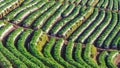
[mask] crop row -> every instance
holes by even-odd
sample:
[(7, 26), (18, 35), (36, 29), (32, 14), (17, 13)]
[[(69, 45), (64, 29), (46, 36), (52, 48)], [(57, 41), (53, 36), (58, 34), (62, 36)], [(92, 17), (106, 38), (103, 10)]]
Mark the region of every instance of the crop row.
[(73, 0), (64, 0), (64, 2), (67, 2), (78, 5), (79, 4), (83, 6), (89, 6), (96, 7), (102, 9), (113, 10), (118, 11), (120, 9), (119, 5), (120, 7), (120, 0), (75, 0), (77, 1)]
[(0, 2), (0, 18), (5, 20), (0, 20), (0, 68), (33, 68), (117, 68), (116, 61), (117, 60), (119, 60), (119, 51), (117, 50), (104, 50), (95, 47), (107, 48), (111, 48), (120, 49), (120, 14), (118, 10), (120, 9), (120, 0), (3, 0), (1, 1)]
[[(95, 44), (95, 45), (99, 47), (110, 48), (117, 48), (118, 46), (118, 42), (116, 46), (112, 45), (113, 40), (117, 34), (119, 30), (119, 20), (118, 22), (119, 17), (119, 13), (117, 12), (106, 10), (90, 7), (82, 6), (79, 4), (78, 5), (74, 4), (74, 0), (72, 3), (67, 2), (63, 3), (54, 1), (47, 1), (35, 0), (33, 1), (24, 1), (21, 6), (20, 6), (14, 10), (13, 10), (5, 16), (4, 15), (4, 19), (8, 19), (7, 20), (24, 27), (27, 27), (33, 29), (42, 29), (42, 30), (50, 35), (59, 36), (57, 37), (62, 37), (68, 40), (72, 40), (76, 42), (87, 43)], [(84, 0), (86, 1), (81, 1), (80, 3), (87, 3), (89, 4), (95, 0), (89, 0), (91, 1)], [(105, 7), (109, 0), (105, 0), (105, 2), (103, 1), (105, 3), (102, 3), (102, 0), (97, 3), (101, 3), (105, 5), (102, 5)], [(115, 3), (113, 2), (114, 3), (109, 3), (109, 8), (111, 8), (111, 4)], [(112, 37), (108, 37), (110, 36), (113, 31)], [(115, 1), (119, 2), (117, 0)]]
[(1, 2), (0, 3), (0, 18), (1, 18), (7, 14), (14, 9), (20, 5), (24, 0), (5, 0)]
[[(99, 47), (110, 48), (117, 48), (118, 46), (119, 45), (115, 45), (111, 44), (114, 42), (115, 43), (114, 39), (117, 34), (118, 33), (120, 28), (118, 27), (119, 25), (119, 17), (120, 19), (119, 13), (107, 11), (101, 10), (99, 11), (96, 7), (96, 10), (95, 8), (93, 14), (91, 14), (91, 16), (81, 24), (82, 25), (78, 27), (71, 35), (67, 37), (68, 40), (72, 40), (78, 42), (85, 43), (85, 44), (87, 43), (94, 44)], [(119, 39), (118, 42), (116, 44), (120, 43), (119, 42)], [(66, 28), (65, 26), (64, 30)]]
[[(102, 9), (110, 10), (117, 11), (120, 9), (119, 5), (120, 7), (120, 0), (58, 0), (58, 1), (67, 3), (65, 2), (67, 2), (71, 4), (79, 5), (79, 4), (83, 6), (90, 6)], [(54, 1), (56, 0), (52, 0)]]
[[(1, 39), (0, 44), (0, 58), (2, 58), (0, 61), (3, 67), (7, 68), (8, 67), (15, 67), (19, 68), (24, 67), (24, 68), (31, 67), (39, 68), (40, 67), (44, 68), (49, 67), (56, 68), (77, 68), (75, 67), (84, 68), (99, 68), (99, 67), (104, 65), (106, 67), (117, 67), (114, 63), (114, 59), (119, 53), (117, 50), (113, 51), (106, 51), (100, 52), (98, 60), (96, 61), (97, 52), (98, 52), (95, 46), (90, 44), (86, 44), (85, 48), (81, 47), (84, 46), (80, 43), (75, 43), (71, 40), (67, 42), (62, 38), (56, 39), (58, 38), (52, 37), (50, 37), (40, 29), (37, 30), (25, 29), (21, 27), (17, 27), (17, 28), (10, 31), (8, 35), (4, 37), (7, 40), (3, 41), (5, 39)], [(4, 24), (3, 27), (0, 27), (1, 30), (1, 28), (8, 29), (4, 26), (10, 25), (10, 23), (6, 23), (8, 24)], [(6, 30), (4, 30), (0, 33), (2, 36), (2, 33), (6, 32)], [(14, 25), (13, 28), (15, 28)], [(5, 63), (7, 64), (4, 64)]]

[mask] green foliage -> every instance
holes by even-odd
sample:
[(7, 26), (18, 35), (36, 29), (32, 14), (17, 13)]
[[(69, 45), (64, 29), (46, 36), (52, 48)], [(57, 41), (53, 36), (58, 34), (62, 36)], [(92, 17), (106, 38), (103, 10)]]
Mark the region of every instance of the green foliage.
[(74, 44), (72, 41), (69, 41), (66, 47), (65, 56), (65, 60), (71, 64), (79, 68), (84, 68), (82, 65), (76, 62), (75, 61), (72, 56), (73, 53), (71, 52), (73, 52)]
[(117, 68), (117, 67), (114, 63), (114, 59), (119, 53), (116, 49), (115, 51), (111, 51), (108, 57), (107, 58), (107, 66), (110, 68)]
[(91, 56), (94, 60), (96, 57), (97, 53), (97, 49), (93, 44), (91, 47)]
[(80, 43), (78, 43), (75, 48), (75, 61), (76, 61), (86, 68), (90, 68), (90, 66), (83, 60), (82, 55), (82, 44)]
[[(26, 57), (31, 61), (40, 67), (44, 68), (45, 67), (43, 63), (39, 61), (40, 60), (30, 54), (26, 49), (24, 45), (26, 44), (24, 43), (28, 40), (26, 40), (32, 31), (33, 30), (28, 30), (30, 29), (26, 30), (20, 35), (20, 36), (17, 42), (17, 49)], [(32, 58), (32, 59), (31, 60), (31, 58)]]
[(64, 41), (61, 37), (56, 43), (54, 47), (53, 56), (56, 61), (60, 64), (64, 66), (66, 68), (75, 68), (73, 67), (75, 66), (71, 65), (61, 57), (61, 49), (64, 43)]
[(20, 58), (19, 60), (18, 58), (14, 56), (14, 54), (9, 51), (9, 50), (4, 47), (1, 41), (0, 42), (0, 52), (11, 62), (14, 67), (21, 68), (27, 68), (27, 67), (21, 60), (20, 62)]
[(92, 45), (90, 44), (86, 44), (86, 45), (83, 56), (84, 61), (92, 67), (95, 68), (99, 68), (98, 64), (97, 64), (93, 58), (91, 56), (91, 49)]
[(107, 68), (106, 62), (106, 58), (108, 55), (107, 51), (102, 51), (104, 52), (101, 52), (98, 59), (98, 63), (100, 67), (100, 68), (104, 68), (102, 67)]

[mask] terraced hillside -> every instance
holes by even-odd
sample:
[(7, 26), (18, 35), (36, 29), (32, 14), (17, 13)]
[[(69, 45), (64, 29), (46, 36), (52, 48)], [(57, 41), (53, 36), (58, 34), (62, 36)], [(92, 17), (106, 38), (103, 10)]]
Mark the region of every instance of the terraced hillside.
[(120, 68), (120, 14), (120, 0), (0, 0), (0, 68)]

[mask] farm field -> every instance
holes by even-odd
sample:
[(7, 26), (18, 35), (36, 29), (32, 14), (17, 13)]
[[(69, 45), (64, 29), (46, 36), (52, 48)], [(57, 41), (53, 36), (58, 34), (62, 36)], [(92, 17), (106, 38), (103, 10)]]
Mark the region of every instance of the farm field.
[(120, 0), (0, 0), (0, 68), (120, 68)]

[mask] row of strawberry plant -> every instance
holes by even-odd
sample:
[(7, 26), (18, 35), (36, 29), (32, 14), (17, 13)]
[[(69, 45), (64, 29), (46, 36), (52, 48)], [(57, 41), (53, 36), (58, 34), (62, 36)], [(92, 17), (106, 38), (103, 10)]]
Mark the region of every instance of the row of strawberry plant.
[(24, 6), (22, 5), (26, 5), (30, 3), (31, 2), (33, 1), (30, 0), (26, 0), (20, 5)]
[(94, 45), (88, 44), (86, 44), (86, 45), (83, 56), (84, 61), (92, 67), (95, 68), (99, 68), (98, 64), (96, 62), (92, 57), (91, 59), (91, 53), (92, 55), (91, 51), (92, 49), (90, 48)]
[(62, 48), (64, 45), (64, 41), (61, 37), (60, 39), (57, 40), (59, 41), (56, 41), (53, 51), (53, 56), (56, 61), (60, 64), (67, 68), (75, 68), (73, 67), (75, 66), (71, 65), (61, 57), (61, 52)]
[(111, 45), (113, 48), (117, 48), (120, 49), (119, 43), (120, 41), (120, 33), (119, 31), (113, 40), (111, 44)]
[[(111, 44), (113, 39), (116, 35), (119, 30), (120, 24), (120, 22), (118, 22), (118, 24), (116, 26), (109, 35), (105, 40), (103, 44), (104, 49), (105, 48), (109, 48), (110, 44)], [(116, 48), (116, 46), (114, 47), (113, 45), (112, 47)]]
[[(105, 48), (109, 48), (110, 44), (111, 46), (112, 41), (119, 31), (120, 27), (120, 22), (119, 17), (120, 19), (120, 12), (118, 15), (118, 21), (116, 25), (112, 31), (111, 31), (109, 35), (105, 40), (103, 43), (103, 47)], [(113, 47), (114, 47), (114, 46), (113, 45)], [(115, 46), (115, 48), (116, 48), (116, 47)]]
[(68, 22), (73, 19), (75, 18), (73, 17), (76, 17), (79, 13), (81, 6), (79, 4), (73, 11), (70, 15), (57, 22), (57, 25), (56, 23), (50, 31), (51, 34), (57, 34), (58, 31)]
[(110, 10), (114, 10), (118, 11), (119, 9), (119, 0), (101, 0), (97, 3), (99, 4), (96, 4), (96, 7), (106, 9)]
[(84, 6), (88, 1), (89, 0), (81, 0), (80, 5)]
[(112, 10), (113, 6), (113, 1), (115, 0), (109, 0), (109, 3), (107, 8), (111, 10)]
[(100, 8), (104, 1), (105, 0), (99, 0), (99, 1), (96, 5), (96, 7)]
[(69, 6), (62, 14), (63, 17), (67, 17), (73, 10), (75, 7), (75, 5), (74, 4), (70, 4)]
[(8, 35), (6, 42), (6, 48), (9, 50), (17, 57), (29, 67), (34, 67), (39, 68), (39, 66), (38, 66), (34, 63), (30, 61), (30, 60), (17, 50), (14, 44), (16, 39), (21, 33), (23, 30), (23, 28), (20, 28), (16, 29), (11, 33)]
[(49, 10), (45, 12), (34, 21), (36, 22), (34, 22), (32, 27), (35, 28), (41, 28), (48, 18), (52, 15), (53, 15), (53, 14), (61, 5), (61, 3), (57, 2), (59, 3), (54, 3), (56, 4), (52, 6)]
[[(26, 57), (31, 61), (33, 62), (40, 67), (45, 68), (43, 63), (38, 60), (38, 59), (33, 56), (26, 50), (25, 45), (25, 44), (27, 40), (28, 37), (29, 39), (29, 36), (31, 33), (33, 31), (28, 29), (24, 31), (19, 37), (17, 41), (16, 48), (17, 46), (18, 51), (22, 52), (20, 53), (22, 54)], [(32, 58), (32, 59), (31, 60), (31, 58)]]
[(119, 3), (120, 1), (118, 0), (113, 0), (113, 4), (114, 2), (113, 6), (113, 10), (119, 10)]
[(107, 8), (108, 4), (109, 4), (109, 0), (104, 0), (103, 5), (102, 3), (101, 8)]
[(107, 62), (106, 62), (108, 67), (111, 68), (118, 68), (114, 63), (114, 58), (120, 53), (117, 51), (111, 51), (108, 57), (107, 58)]
[(47, 2), (46, 4), (41, 7), (41, 8), (27, 16), (26, 19), (21, 22), (22, 25), (26, 27), (28, 27), (32, 25), (32, 24), (36, 19), (37, 18), (51, 7), (52, 7), (53, 4), (54, 6), (54, 2)]
[(72, 55), (73, 53), (74, 43), (71, 41), (69, 41), (66, 47), (65, 54), (65, 60), (71, 64), (78, 68), (82, 68), (83, 66), (74, 60)]
[(105, 39), (113, 29), (115, 27), (117, 23), (118, 17), (116, 12), (113, 12), (112, 15), (112, 21), (111, 22), (107, 27), (98, 38), (95, 43), (96, 43), (96, 46), (97, 44), (100, 48), (102, 46), (102, 42), (103, 43)]
[(84, 12), (80, 14), (68, 24), (64, 27), (62, 27), (64, 28), (60, 30), (59, 33), (60, 34), (66, 37), (67, 39), (80, 25), (81, 27), (81, 25), (83, 22), (83, 17), (87, 19), (93, 12), (94, 9), (90, 7), (85, 10), (87, 11), (84, 11)]
[(13, 25), (9, 23), (0, 28), (0, 40), (2, 40), (5, 34), (13, 28)]
[[(83, 6), (87, 6), (85, 5), (90, 6), (95, 6), (98, 2), (100, 0), (83, 0), (85, 1), (79, 0), (62, 0), (62, 2), (72, 4), (79, 5), (79, 4)], [(54, 1), (55, 1), (56, 0), (54, 0)]]
[(80, 63), (82, 65), (86, 68), (90, 68), (90, 66), (84, 61), (82, 57), (82, 53), (83, 49), (82, 48), (82, 44), (81, 43), (77, 43), (75, 47), (75, 51), (74, 54), (75, 56), (74, 57), (76, 62)]
[(43, 27), (42, 25), (42, 30), (46, 32), (47, 34), (49, 31), (55, 23), (56, 20), (60, 17), (61, 17), (61, 14), (65, 11), (68, 6), (68, 3), (66, 3), (60, 7), (51, 17), (51, 18), (48, 19), (44, 25)]
[[(13, 10), (5, 16), (4, 17), (5, 19), (9, 21), (14, 19), (14, 17), (20, 13), (22, 11), (34, 5), (39, 1), (37, 0), (33, 0), (35, 1), (31, 1), (29, 2), (25, 5), (20, 6), (14, 10)], [(22, 4), (25, 2), (26, 2), (25, 0)]]
[[(50, 38), (49, 42), (44, 46), (43, 51), (44, 56), (50, 60), (50, 61), (56, 62), (54, 63), (58, 64), (57, 61), (55, 61), (55, 60), (52, 56), (51, 51), (52, 53), (52, 49), (55, 43), (56, 39), (52, 37), (53, 38)], [(61, 67), (62, 67), (62, 66), (61, 65)]]
[(100, 24), (95, 30), (88, 38), (86, 41), (88, 43), (89, 43), (93, 44), (95, 40), (99, 37), (102, 32), (110, 23), (112, 17), (112, 13), (110, 12), (106, 12), (106, 18), (102, 21), (104, 22)]
[(3, 68), (12, 68), (12, 64), (11, 63), (1, 52), (0, 50), (0, 66)]
[(22, 68), (28, 68), (19, 58), (15, 57), (13, 53), (8, 50), (8, 49), (4, 47), (3, 43), (0, 41), (0, 52), (12, 63), (13, 67)]
[(89, 6), (91, 6), (93, 4), (94, 0), (89, 0), (86, 5)]
[(1, 20), (0, 21), (0, 28), (4, 26), (5, 25), (5, 21)]
[(83, 12), (82, 13), (82, 14), (85, 20), (86, 19), (93, 13), (94, 8), (93, 7), (89, 7)]
[[(59, 44), (60, 46), (58, 47), (60, 48), (55, 50), (60, 50), (58, 51), (60, 52), (56, 51), (53, 53), (51, 53), (52, 49), (54, 52), (55, 48), (56, 47), (57, 47), (58, 42), (55, 42), (55, 40), (53, 37), (52, 42), (48, 41), (46, 45), (45, 44), (39, 45), (38, 42), (44, 40), (42, 41), (46, 41), (46, 39), (42, 40), (44, 39), (40, 38), (41, 37), (47, 38), (44, 36), (43, 37), (43, 33), (45, 35), (41, 30), (35, 30), (36, 33), (33, 33), (33, 35), (31, 35), (32, 37), (30, 42), (36, 42), (33, 44), (34, 43), (30, 43), (28, 47), (29, 51), (33, 54), (31, 56), (26, 50), (24, 46), (28, 36), (31, 34), (32, 30), (28, 30), (30, 29), (24, 31), (23, 30), (23, 28), (19, 28), (10, 33), (10, 35), (8, 35), (7, 41), (8, 41), (10, 40), (11, 44), (9, 43), (8, 45), (8, 42), (6, 44), (6, 48), (7, 48), (18, 58), (29, 67), (31, 67), (28, 65), (33, 63), (34, 65), (34, 63), (40, 67), (41, 65), (42, 63), (40, 62), (41, 60), (46, 66), (47, 68), (47, 66), (52, 67), (52, 66), (55, 67), (60, 67), (62, 68), (61, 64), (62, 65), (66, 67), (72, 66), (72, 67), (76, 66), (74, 67), (81, 67), (82, 63), (83, 64), (86, 66), (82, 66), (82, 67), (90, 67), (89, 66), (89, 65), (92, 66), (92, 63), (87, 62), (86, 62), (87, 60), (86, 59), (82, 60), (83, 56), (81, 59), (77, 60), (77, 57), (76, 57), (74, 58), (73, 56), (74, 52), (73, 54), (74, 43), (71, 41), (68, 42), (67, 46), (65, 46), (65, 58), (62, 57), (61, 54), (62, 49), (64, 45), (64, 40), (62, 39), (63, 41), (60, 43)], [(41, 53), (41, 49), (38, 48), (40, 48), (44, 49), (47, 46), (48, 46), (49, 43), (51, 43), (48, 48), (45, 49), (49, 49), (49, 53), (47, 50), (47, 53), (44, 53), (45, 50), (43, 50)], [(92, 62), (93, 58), (91, 57), (92, 53), (91, 50), (93, 49), (90, 49), (89, 53), (86, 53), (90, 56), (88, 56), (91, 62)], [(59, 58), (64, 59), (59, 61), (58, 62), (58, 58), (57, 60), (54, 54), (57, 54), (55, 53), (59, 54)], [(25, 59), (25, 56), (27, 61), (23, 61), (22, 59)], [(68, 66), (62, 63), (64, 62), (68, 64)], [(87, 47), (87, 44), (84, 52), (84, 55)], [(82, 51), (78, 52), (78, 51), (74, 54), (77, 54), (78, 56), (77, 52), (79, 53)], [(45, 45), (44, 48), (40, 46)], [(36, 60), (32, 60), (29, 58), (32, 58)], [(80, 53), (79, 56), (78, 57), (82, 57), (80, 55), (81, 55)], [(21, 31), (23, 31), (23, 32), (21, 34)], [(13, 44), (15, 43), (17, 42), (17, 44)], [(67, 57), (69, 56), (71, 55), (71, 57)], [(12, 37), (11, 38), (11, 39), (8, 38)], [(14, 40), (18, 39), (17, 40), (17, 41)], [(33, 50), (35, 52), (32, 52)], [(78, 61), (80, 60), (81, 60), (83, 61)], [(85, 62), (88, 63), (86, 64), (85, 63)], [(7, 46), (10, 45), (12, 46)], [(16, 47), (14, 46), (17, 45)], [(33, 45), (32, 47), (30, 46)], [(28, 62), (30, 63), (25, 63)], [(60, 40), (59, 38), (58, 40)], [(16, 48), (17, 46), (17, 50)], [(30, 51), (31, 49), (32, 51)], [(39, 63), (40, 63), (41, 63), (40, 65)], [(55, 66), (53, 66), (54, 64)], [(15, 36), (12, 36), (13, 35)], [(19, 44), (20, 43), (22, 44)], [(21, 54), (23, 55), (20, 55)], [(70, 65), (71, 64), (73, 65)]]
[[(11, 11), (12, 10), (19, 6), (24, 0), (13, 0), (9, 2), (2, 6), (1, 5), (0, 14), (0, 18), (1, 18)], [(9, 4), (8, 5), (8, 3), (9, 3)]]
[(89, 0), (86, 5), (89, 6), (95, 6), (98, 2), (100, 0)]
[(21, 20), (25, 20), (23, 19), (27, 17), (27, 15), (28, 15), (42, 7), (43, 4), (44, 6), (45, 2), (43, 1), (39, 1), (41, 2), (36, 2), (38, 3), (34, 5), (30, 7), (29, 7), (18, 14), (14, 17), (13, 21), (14, 23), (19, 24), (21, 22), (23, 21)]
[(1, 0), (0, 4), (0, 8), (1, 7), (10, 2), (12, 0)]
[(55, 43), (56, 39), (54, 38), (50, 38), (49, 42), (46, 44), (43, 50), (43, 53), (46, 58), (49, 58), (54, 61), (54, 59), (51, 54), (52, 48)]
[(98, 59), (98, 63), (100, 67), (101, 68), (103, 68), (101, 67), (107, 68), (106, 62), (106, 58), (108, 55), (107, 51), (102, 51), (104, 52), (101, 52)]
[[(49, 62), (49, 58), (44, 57), (44, 56), (40, 50), (39, 52), (39, 47), (42, 47), (39, 45), (38, 47), (37, 42), (38, 42), (40, 37), (43, 37), (41, 35), (43, 34), (42, 30), (39, 29), (39, 30), (34, 31), (33, 35), (32, 36), (31, 41), (29, 43), (29, 50), (31, 54), (40, 60), (47, 66), (54, 68), (59, 67), (58, 64), (54, 63), (56, 62), (50, 61)], [(46, 39), (45, 43), (47, 41)], [(41, 41), (41, 40), (40, 39), (40, 41)]]
[[(30, 3), (33, 4), (31, 3), (37, 1), (38, 2), (43, 0), (26, 0), (20, 5), (23, 6), (24, 6)], [(44, 2), (48, 2), (48, 0), (44, 0)]]
[(107, 68), (117, 68), (117, 67), (114, 63), (114, 61), (116, 57), (119, 53), (117, 50), (113, 50), (109, 51), (103, 51), (99, 54), (98, 63), (100, 67), (100, 68), (104, 68), (102, 67)]
[(92, 25), (85, 29), (85, 31), (80, 35), (79, 35), (78, 39), (75, 41), (84, 43), (87, 38), (95, 29), (103, 20), (105, 16), (105, 11), (103, 10), (102, 9), (99, 13), (99, 14), (96, 20), (91, 23), (91, 24)]
[(72, 40), (75, 41), (80, 34), (93, 22), (95, 20), (99, 13), (98, 14), (98, 10), (99, 9), (95, 8), (93, 14), (84, 22), (83, 22), (81, 26), (69, 36), (68, 40)]

